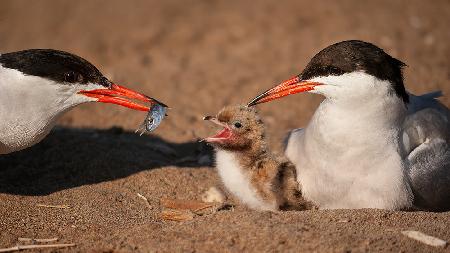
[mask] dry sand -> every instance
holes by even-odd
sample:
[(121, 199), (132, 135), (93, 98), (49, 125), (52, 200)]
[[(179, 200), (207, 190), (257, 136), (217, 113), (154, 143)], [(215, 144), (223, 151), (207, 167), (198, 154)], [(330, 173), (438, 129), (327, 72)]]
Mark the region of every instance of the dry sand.
[[(197, 142), (197, 138), (213, 133), (212, 126), (201, 121), (201, 116), (217, 112), (222, 106), (246, 102), (260, 92), (297, 73), (318, 50), (334, 42), (347, 39), (361, 39), (374, 42), (409, 65), (405, 71), (407, 88), (416, 94), (440, 89), (450, 94), (450, 1), (325, 1), (50, 1), (2, 0), (0, 4), (0, 53), (28, 48), (55, 48), (69, 51), (87, 58), (115, 81), (155, 97), (171, 106), (170, 115), (152, 135), (140, 137), (133, 133), (146, 114), (111, 105), (97, 104), (83, 105), (66, 114), (59, 122), (59, 126), (41, 143), (24, 151), (0, 157), (0, 247), (15, 246), (18, 237), (48, 238), (57, 237), (64, 243), (73, 242), (78, 246), (60, 251), (74, 252), (155, 252), (238, 252), (242, 251), (259, 252), (285, 251), (348, 252), (380, 251), (407, 252), (444, 252), (450, 249), (433, 248), (407, 238), (401, 234), (401, 230), (418, 230), (450, 242), (450, 213), (412, 212), (395, 212), (379, 210), (336, 210), (293, 212), (258, 212), (247, 210), (237, 203), (236, 207), (182, 223), (162, 221), (159, 217), (160, 207), (158, 201), (161, 197), (180, 199), (199, 199), (201, 193), (217, 182), (217, 176), (211, 166), (211, 149)], [(267, 124), (273, 149), (280, 150), (282, 136), (291, 128), (304, 126), (321, 100), (320, 96), (301, 94), (259, 107)], [(69, 205), (65, 209), (37, 207), (36, 204)], [(151, 207), (147, 206), (137, 193), (147, 196)], [(450, 107), (450, 95), (441, 101)]]

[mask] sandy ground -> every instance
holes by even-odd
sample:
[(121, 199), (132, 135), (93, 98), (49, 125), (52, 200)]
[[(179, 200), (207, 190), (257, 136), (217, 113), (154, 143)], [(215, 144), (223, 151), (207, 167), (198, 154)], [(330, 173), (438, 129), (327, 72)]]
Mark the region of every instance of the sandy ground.
[[(235, 208), (200, 217), (183, 223), (161, 221), (159, 199), (163, 197), (179, 199), (199, 199), (201, 193), (218, 181), (212, 166), (212, 151), (196, 140), (212, 133), (212, 126), (201, 121), (203, 115), (217, 112), (222, 106), (247, 102), (260, 92), (299, 72), (316, 52), (331, 43), (347, 39), (361, 39), (376, 43), (409, 65), (405, 71), (406, 87), (415, 94), (440, 89), (450, 95), (450, 2), (446, 0), (440, 1), (273, 1), (47, 1), (1, 0), (0, 5), (0, 53), (28, 48), (55, 48), (69, 51), (85, 57), (98, 66), (111, 79), (155, 97), (171, 106), (170, 115), (152, 135), (140, 137), (133, 133), (146, 114), (110, 105), (92, 104), (80, 106), (62, 117), (57, 128), (41, 143), (24, 151), (0, 157), (0, 247), (15, 246), (19, 237), (60, 238), (60, 242), (72, 242), (78, 245), (63, 252), (176, 252), (282, 252), (286, 251), (345, 252), (387, 251), (400, 252), (445, 252), (450, 250), (430, 247), (404, 237), (399, 231), (413, 229), (450, 241), (450, 213), (410, 212), (395, 212), (379, 210), (336, 210), (293, 212), (258, 212), (247, 210), (237, 203)], [(274, 150), (280, 150), (282, 136), (290, 129), (305, 125), (321, 100), (320, 96), (301, 94), (259, 107), (266, 122)], [(69, 205), (66, 209), (37, 207), (36, 204)], [(150, 208), (136, 194), (148, 197)], [(441, 99), (449, 107), (450, 96)]]

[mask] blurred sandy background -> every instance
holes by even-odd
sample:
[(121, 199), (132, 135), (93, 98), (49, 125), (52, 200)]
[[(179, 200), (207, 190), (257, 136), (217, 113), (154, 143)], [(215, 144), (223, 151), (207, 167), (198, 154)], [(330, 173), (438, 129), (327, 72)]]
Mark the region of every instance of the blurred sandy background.
[[(394, 251), (413, 252), (446, 251), (425, 246), (402, 236), (399, 231), (406, 229), (417, 229), (450, 242), (450, 213), (394, 212), (371, 210), (313, 211), (277, 213), (260, 213), (247, 210), (238, 204), (234, 211), (224, 211), (183, 223), (162, 222), (158, 217), (158, 199), (162, 197), (185, 199), (199, 199), (200, 194), (218, 181), (211, 165), (211, 150), (195, 141), (212, 133), (213, 127), (201, 121), (202, 115), (215, 113), (225, 105), (245, 103), (262, 91), (289, 77), (299, 73), (312, 56), (326, 46), (342, 40), (359, 39), (372, 42), (406, 63), (405, 82), (408, 90), (418, 94), (440, 89), (447, 95), (441, 100), (450, 107), (450, 2), (446, 0), (424, 1), (302, 1), (51, 1), (1, 0), (0, 5), (0, 53), (30, 48), (53, 48), (72, 52), (89, 60), (114, 81), (157, 98), (170, 106), (169, 116), (152, 135), (140, 137), (132, 133), (144, 119), (145, 114), (110, 105), (98, 104), (83, 105), (66, 114), (60, 121), (60, 126), (42, 143), (30, 149), (0, 158), (0, 248), (15, 245), (18, 237), (59, 237), (63, 242), (77, 242), (77, 247), (65, 251), (140, 251), (144, 252), (163, 251), (338, 251)], [(266, 121), (272, 147), (279, 152), (282, 137), (289, 129), (304, 126), (322, 99), (318, 95), (300, 94), (258, 107)], [(67, 204), (72, 208), (60, 210), (36, 208), (36, 203)], [(146, 195), (156, 207), (150, 210), (135, 196), (137, 192)]]

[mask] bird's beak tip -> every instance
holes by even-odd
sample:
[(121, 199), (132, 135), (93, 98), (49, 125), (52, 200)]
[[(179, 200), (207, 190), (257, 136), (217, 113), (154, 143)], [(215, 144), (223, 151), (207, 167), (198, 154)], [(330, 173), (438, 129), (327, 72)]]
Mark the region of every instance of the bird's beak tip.
[(257, 101), (255, 99), (253, 100), (247, 104), (247, 107), (252, 107), (256, 105), (257, 105)]

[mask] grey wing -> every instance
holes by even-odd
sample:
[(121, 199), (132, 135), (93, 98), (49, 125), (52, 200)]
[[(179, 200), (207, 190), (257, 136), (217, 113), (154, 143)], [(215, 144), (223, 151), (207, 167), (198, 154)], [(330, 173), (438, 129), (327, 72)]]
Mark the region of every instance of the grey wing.
[(286, 151), (288, 143), (289, 143), (289, 140), (293, 135), (294, 134), (298, 133), (303, 131), (303, 128), (298, 128), (296, 129), (290, 130), (286, 135), (284, 139), (283, 140), (283, 151)]
[(414, 201), (416, 206), (423, 209), (432, 210), (450, 210), (450, 125), (449, 121), (450, 117), (450, 113), (448, 109), (432, 97), (426, 95), (413, 98), (412, 103), (415, 103), (416, 111), (412, 110), (405, 120), (403, 138), (404, 147), (407, 154), (406, 162), (408, 165), (408, 173), (414, 194)]
[(303, 137), (304, 129), (302, 128), (298, 128), (290, 131), (288, 133), (283, 142), (283, 150), (286, 156), (289, 160), (295, 164), (297, 159), (300, 152), (299, 148), (301, 147), (302, 137)]

